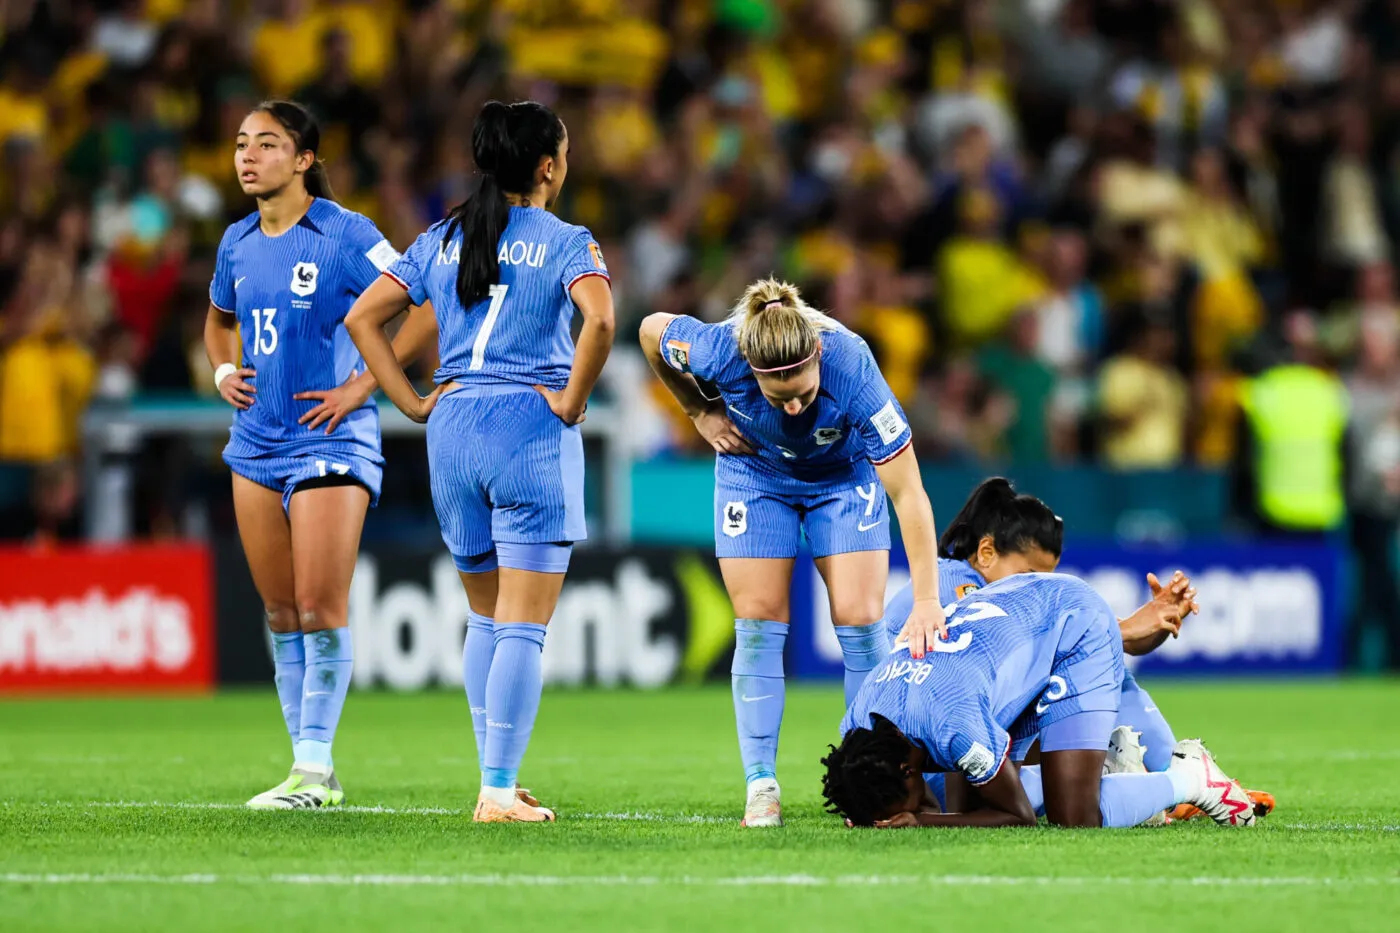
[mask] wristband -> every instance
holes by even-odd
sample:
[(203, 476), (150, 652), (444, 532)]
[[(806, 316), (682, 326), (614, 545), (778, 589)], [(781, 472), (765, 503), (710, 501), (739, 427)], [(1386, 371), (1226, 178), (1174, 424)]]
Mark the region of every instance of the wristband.
[(213, 378), (216, 390), (219, 390), (222, 382), (227, 377), (236, 373), (239, 367), (235, 364), (227, 362), (219, 365), (215, 370)]

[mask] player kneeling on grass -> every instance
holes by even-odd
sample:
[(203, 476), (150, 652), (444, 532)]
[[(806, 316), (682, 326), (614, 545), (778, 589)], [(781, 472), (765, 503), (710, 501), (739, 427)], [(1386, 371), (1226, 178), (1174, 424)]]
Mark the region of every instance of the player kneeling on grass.
[[(959, 598), (1013, 574), (1056, 571), (1063, 548), (1063, 522), (1044, 501), (1027, 494), (1019, 494), (1006, 478), (994, 477), (981, 482), (943, 532), (939, 545), (939, 589)], [(1169, 767), (1177, 741), (1173, 730), (1150, 695), (1125, 670), (1110, 765), (1117, 770), (1163, 772)], [(1176, 638), (1186, 617), (1198, 610), (1190, 579), (1178, 570), (1163, 587), (1152, 573), (1146, 576), (1153, 598), (1119, 623), (1125, 654), (1140, 656), (1153, 652), (1169, 635)], [(914, 657), (921, 657), (925, 644), (910, 627), (911, 590), (907, 588), (888, 601), (883, 624), (893, 645), (906, 640)], [(1036, 717), (1027, 714), (1012, 729), (1012, 760), (1021, 763), (1040, 730)], [(1248, 790), (1258, 816), (1267, 815), (1274, 808), (1274, 796), (1264, 791)], [(1171, 814), (1173, 819), (1187, 819), (1202, 815), (1199, 809), (1184, 803)], [(944, 803), (944, 775), (929, 775), (930, 790)], [(1039, 781), (1038, 772), (1023, 772), (1023, 779)], [(1159, 813), (1149, 823), (1165, 823), (1168, 815)], [(959, 809), (956, 795), (952, 806), (943, 803), (943, 809)]]
[[(959, 600), (948, 615), (949, 637), (916, 660), (902, 644), (864, 682), (842, 724), (843, 742), (824, 759), (823, 793), (831, 810), (858, 826), (1011, 826), (1035, 824), (1040, 806), (1051, 823), (1071, 827), (1129, 827), (1183, 802), (1193, 804), (1224, 826), (1250, 826), (1255, 819), (1252, 802), (1237, 782), (1223, 774), (1198, 739), (1177, 742), (1166, 772), (1104, 774), (1124, 670), (1122, 637), (1108, 604), (1082, 580), (1064, 574), (1017, 574)], [(1024, 715), (1037, 717), (1042, 751), (1039, 781), (1024, 784), (1011, 757), (1011, 731)], [(923, 777), (930, 772), (959, 772), (970, 786), (968, 806), (960, 812), (942, 812)], [(1039, 785), (1041, 801), (1031, 798)]]

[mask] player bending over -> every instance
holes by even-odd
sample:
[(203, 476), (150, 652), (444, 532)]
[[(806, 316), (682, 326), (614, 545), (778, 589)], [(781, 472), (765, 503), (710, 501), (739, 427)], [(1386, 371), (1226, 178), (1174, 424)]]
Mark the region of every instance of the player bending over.
[[(1059, 564), (1063, 541), (1063, 522), (1044, 502), (1033, 496), (1017, 493), (1007, 479), (996, 477), (981, 482), (946, 528), (939, 545), (940, 591), (960, 597), (1015, 573), (1053, 572)], [(1126, 670), (1122, 683), (1119, 716), (1113, 744), (1112, 765), (1130, 770), (1165, 771), (1171, 762), (1176, 736), (1151, 697)], [(1170, 635), (1175, 638), (1185, 617), (1198, 609), (1189, 578), (1178, 570), (1164, 588), (1151, 573), (1147, 578), (1154, 598), (1118, 623), (1125, 653), (1140, 656), (1155, 650)], [(887, 607), (885, 621), (889, 637), (894, 640), (904, 628), (912, 593), (907, 589), (893, 597)], [(1257, 815), (1267, 815), (1275, 806), (1274, 796), (1264, 791), (1249, 790)], [(1174, 820), (1200, 817), (1200, 810), (1185, 804), (1172, 812)], [(1022, 747), (1012, 757), (1019, 763), (1035, 737), (1014, 736)], [(934, 793), (943, 799), (943, 778), (940, 774), (929, 778)], [(1164, 814), (1151, 822), (1165, 822)]]
[(783, 655), (790, 615), (789, 596), (794, 561), (805, 538), (827, 588), (831, 613), (846, 669), (846, 705), (889, 648), (882, 621), (891, 537), (887, 495), (899, 520), (910, 565), (909, 619), (931, 638), (943, 630), (934, 517), (922, 482), (907, 422), (865, 342), (829, 316), (807, 305), (793, 286), (767, 279), (750, 285), (728, 320), (710, 325), (690, 317), (655, 313), (643, 320), (639, 336), (647, 361), (716, 451), (715, 522), (716, 557), (736, 615), (732, 692), (746, 791), (743, 826), (770, 827), (783, 825), (776, 761), (785, 697)]
[[(1168, 768), (1162, 773), (1103, 774), (1109, 740), (1117, 718), (1124, 667), (1121, 635), (1108, 604), (1081, 579), (1064, 574), (1017, 574), (958, 600), (947, 617), (950, 637), (916, 660), (902, 644), (866, 680), (842, 723), (843, 741), (824, 758), (823, 792), (829, 809), (859, 826), (1013, 826), (1034, 824), (1037, 810), (1012, 762), (1012, 729), (1031, 719), (1040, 733), (1043, 811), (1052, 824), (1070, 827), (1129, 827), (1179, 803), (1192, 803), (1223, 825), (1249, 827), (1255, 819), (1252, 803), (1238, 783), (1222, 773), (1198, 739), (1176, 742)], [(970, 786), (969, 802), (961, 812), (942, 812), (924, 780), (925, 772), (959, 772)]]

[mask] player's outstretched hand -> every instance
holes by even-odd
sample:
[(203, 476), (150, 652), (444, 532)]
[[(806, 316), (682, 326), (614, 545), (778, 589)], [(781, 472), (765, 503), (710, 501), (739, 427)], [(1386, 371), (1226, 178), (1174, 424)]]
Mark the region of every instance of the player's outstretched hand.
[(922, 826), (917, 816), (914, 812), (905, 811), (899, 813), (887, 820), (877, 821), (873, 824), (875, 828), (882, 829), (915, 828)]
[(1146, 578), (1154, 598), (1119, 623), (1125, 653), (1141, 656), (1152, 652), (1164, 642), (1167, 636), (1177, 637), (1186, 617), (1200, 609), (1195, 600), (1196, 592), (1185, 574), (1177, 570), (1165, 588), (1153, 573)]
[(304, 391), (295, 394), (294, 399), (304, 401), (316, 401), (320, 403), (299, 417), (299, 423), (307, 426), (309, 430), (314, 430), (324, 423), (326, 434), (331, 434), (348, 415), (362, 406), (370, 397), (369, 382), (352, 372), (351, 377), (343, 384), (333, 389), (327, 390)]
[(1166, 587), (1162, 586), (1155, 574), (1147, 573), (1147, 579), (1152, 595), (1152, 602), (1168, 610), (1174, 609), (1181, 620), (1194, 613), (1199, 613), (1200, 608), (1195, 599), (1197, 591), (1191, 584), (1190, 578), (1178, 569), (1173, 575)]
[(240, 368), (222, 379), (217, 387), (221, 397), (232, 406), (241, 410), (246, 410), (253, 404), (256, 391), (255, 387), (248, 381), (255, 377), (255, 370), (250, 368)]
[(552, 391), (541, 385), (533, 386), (546, 400), (552, 412), (562, 421), (566, 424), (572, 426), (580, 424), (586, 420), (587, 401), (583, 403), (581, 407), (575, 407), (566, 400), (564, 391)]
[(936, 640), (947, 639), (947, 630), (946, 619), (942, 606), (937, 599), (914, 600), (912, 611), (898, 637), (897, 642), (907, 642), (912, 658), (922, 659), (928, 651), (932, 650)]
[(735, 455), (750, 455), (755, 452), (748, 442), (738, 431), (730, 419), (720, 411), (708, 409), (692, 419), (697, 430), (716, 452)]

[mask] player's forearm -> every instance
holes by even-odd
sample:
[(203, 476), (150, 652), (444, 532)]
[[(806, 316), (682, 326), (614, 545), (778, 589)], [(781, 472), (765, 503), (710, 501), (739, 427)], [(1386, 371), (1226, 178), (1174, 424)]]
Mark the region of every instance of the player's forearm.
[(380, 327), (371, 327), (367, 321), (358, 321), (354, 327), (348, 317), (346, 325), (353, 341), (365, 361), (370, 375), (395, 405), (406, 414), (414, 412), (421, 398), (406, 375), (389, 340)]
[[(407, 318), (390, 344), (394, 355), (402, 370), (417, 361), (437, 339), (437, 328), (435, 316), (431, 304), (410, 308)], [(379, 382), (368, 367), (356, 380), (357, 385), (367, 397), (379, 388)]]
[(1126, 618), (1119, 620), (1119, 627), (1125, 653), (1136, 656), (1149, 654), (1161, 645), (1171, 632), (1157, 624), (1158, 614), (1153, 604), (1148, 603)]
[(912, 449), (906, 449), (892, 460), (877, 467), (877, 471), (889, 494), (898, 519), (908, 558), (915, 601), (935, 600), (942, 604), (939, 589), (935, 519)]
[(1025, 813), (1016, 813), (990, 808), (984, 808), (962, 813), (937, 813), (925, 811), (916, 814), (919, 828), (954, 827), (970, 827), (991, 828), (1035, 825), (1036, 820), (1032, 812), (1028, 819)]
[(645, 357), (652, 371), (674, 397), (688, 416), (694, 419), (707, 410), (712, 403), (701, 394), (693, 378), (671, 368), (663, 359), (661, 353), (661, 339), (666, 326), (674, 316), (660, 313), (650, 315), (643, 321), (639, 337), (639, 341)]
[(576, 345), (574, 361), (564, 393), (564, 399), (572, 413), (581, 414), (610, 354), (615, 334), (615, 326), (612, 316), (605, 317), (590, 317), (585, 320)]
[(227, 364), (238, 366), (241, 358), (241, 350), (235, 316), (210, 305), (204, 329), (204, 339), (206, 354), (212, 369), (217, 370), (219, 366)]

